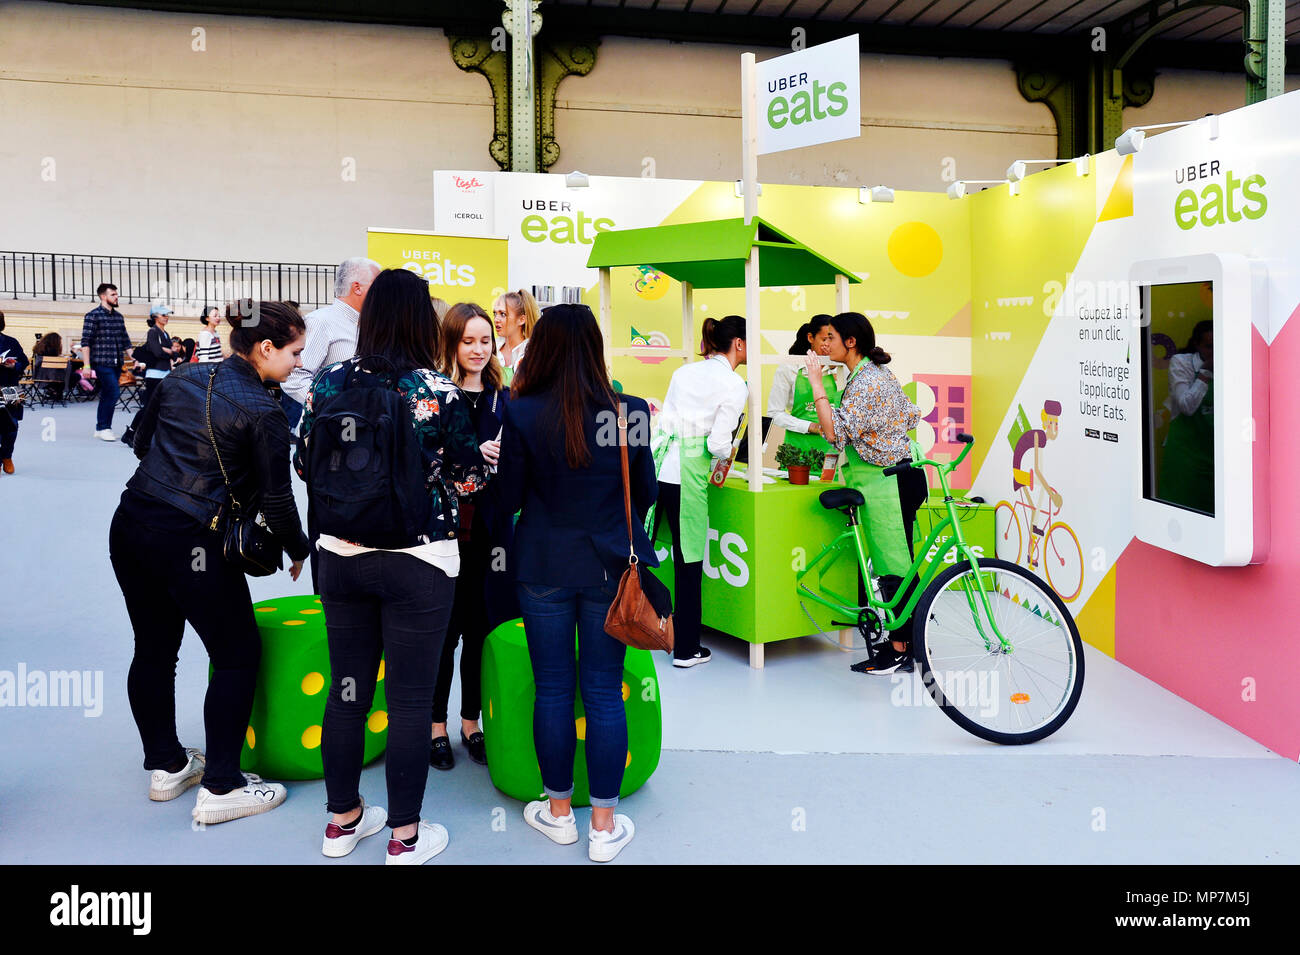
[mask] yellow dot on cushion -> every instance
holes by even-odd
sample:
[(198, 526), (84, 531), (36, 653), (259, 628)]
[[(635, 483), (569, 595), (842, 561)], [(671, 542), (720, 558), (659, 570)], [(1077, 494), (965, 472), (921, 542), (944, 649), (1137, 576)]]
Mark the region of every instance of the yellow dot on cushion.
[(385, 675), (385, 661), (381, 659), (377, 673), (377, 682), (383, 680)]
[(489, 709), (488, 714), (490, 720), (493, 716), (493, 703), (491, 699), (489, 699)]
[(258, 607), (254, 610), (259, 613), (268, 613), (275, 612), (276, 608), (272, 607)]
[(575, 720), (576, 736), (578, 740), (585, 740), (586, 726), (586, 721), (585, 717), (579, 717)]
[(315, 603), (320, 604), (321, 604), (321, 601), (318, 597), (315, 601)]
[(284, 621), (284, 626), (301, 626), (306, 624), (306, 621), (293, 619)]
[(250, 749), (255, 748), (256, 742), (256, 736), (253, 727), (249, 725), (246, 731), (246, 742)]
[(626, 682), (622, 682), (622, 698), (624, 702), (628, 701), (630, 694), (630, 687)]
[(522, 620), (516, 622), (516, 627), (523, 630), (524, 626)]
[(625, 764), (625, 768), (629, 767), (632, 760), (632, 755), (629, 749), (626, 759)]
[(318, 614), (322, 613), (322, 610), (318, 608), (311, 608), (309, 609), (305, 609), (298, 611), (304, 615), (311, 615)]
[(370, 731), (374, 733), (379, 733), (385, 730), (388, 724), (388, 719), (386, 711), (378, 710), (370, 714), (367, 720), (367, 726)]
[(888, 259), (901, 274), (914, 278), (922, 278), (937, 269), (943, 258), (943, 242), (937, 231), (930, 225), (917, 221), (909, 221), (898, 226), (891, 234), (887, 243)]
[(320, 692), (324, 685), (324, 678), (322, 674), (318, 672), (310, 672), (304, 676), (301, 682), (301, 688), (303, 693), (310, 696), (315, 695)]
[(322, 728), (318, 725), (313, 725), (306, 728), (302, 734), (301, 741), (304, 748), (313, 749), (320, 747)]

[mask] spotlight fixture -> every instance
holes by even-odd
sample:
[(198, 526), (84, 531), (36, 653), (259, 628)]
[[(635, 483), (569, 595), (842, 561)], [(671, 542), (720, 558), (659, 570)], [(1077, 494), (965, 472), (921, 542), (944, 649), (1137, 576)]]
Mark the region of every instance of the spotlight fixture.
[(1134, 127), (1127, 130), (1118, 137), (1115, 142), (1116, 151), (1120, 155), (1129, 155), (1137, 153), (1141, 148), (1145, 138), (1146, 131), (1171, 128), (1195, 124), (1204, 122), (1207, 126), (1209, 139), (1213, 140), (1218, 138), (1219, 132), (1218, 114), (1208, 114), (1200, 119), (1162, 124)]
[[(744, 194), (743, 184), (743, 180), (735, 180), (734, 185), (734, 194), (736, 198), (743, 198)], [(757, 195), (761, 196), (763, 193), (761, 182), (757, 186)]]
[(1049, 159), (1041, 159), (1019, 160), (1013, 161), (1007, 169), (1007, 179), (1013, 183), (1023, 180), (1028, 173), (1027, 165), (1056, 165), (1065, 162), (1071, 162), (1075, 165), (1076, 173), (1080, 177), (1088, 175), (1090, 155), (1086, 154), (1071, 160)]
[(589, 177), (580, 171), (575, 170), (565, 175), (565, 182), (566, 188), (585, 188), (590, 186)]
[(873, 187), (860, 187), (858, 200), (860, 203), (877, 202), (888, 202), (892, 203), (894, 200), (894, 189), (883, 185), (878, 185)]
[[(947, 192), (950, 199), (962, 199), (966, 194), (968, 185), (997, 185), (1006, 183), (1011, 184), (1010, 180), (1006, 179), (999, 180), (958, 180), (954, 182), (948, 187)], [(1012, 195), (1018, 194), (1014, 189)]]

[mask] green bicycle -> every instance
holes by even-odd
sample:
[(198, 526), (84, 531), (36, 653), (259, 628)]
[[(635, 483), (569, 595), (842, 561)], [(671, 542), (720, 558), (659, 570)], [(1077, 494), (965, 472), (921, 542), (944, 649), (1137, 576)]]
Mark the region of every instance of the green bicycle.
[[(930, 466), (936, 469), (948, 513), (929, 533), (894, 597), (886, 603), (869, 590), (866, 607), (824, 585), (825, 572), (844, 554), (853, 554), (865, 580), (870, 580), (867, 547), (857, 513), (865, 499), (853, 488), (832, 489), (819, 495), (822, 506), (846, 513), (849, 528), (817, 555), (797, 577), (797, 595), (853, 619), (870, 649), (913, 613), (913, 655), (920, 665), (922, 681), (943, 712), (962, 728), (983, 739), (1002, 744), (1027, 744), (1047, 737), (1067, 722), (1081, 696), (1084, 672), (1083, 647), (1074, 619), (1052, 587), (1023, 567), (1005, 560), (978, 557), (965, 543), (955, 503), (946, 480), (970, 452), (974, 437), (962, 433), (957, 439), (966, 446), (954, 461), (944, 463), (923, 459), (886, 468), (883, 473), (891, 476), (911, 466)], [(923, 558), (945, 531), (952, 537), (922, 572)], [(955, 564), (940, 570), (946, 555), (955, 550)], [(815, 573), (816, 590), (804, 581)]]

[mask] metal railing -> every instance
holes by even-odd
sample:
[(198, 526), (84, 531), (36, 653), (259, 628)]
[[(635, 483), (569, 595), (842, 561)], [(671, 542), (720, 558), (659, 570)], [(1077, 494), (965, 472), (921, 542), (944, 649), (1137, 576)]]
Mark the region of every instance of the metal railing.
[(163, 304), (180, 315), (199, 315), (204, 305), (219, 305), (241, 298), (297, 302), (306, 311), (332, 302), (335, 264), (272, 263), (17, 252), (0, 252), (0, 298), (95, 303), (95, 290), (102, 281), (117, 285), (120, 304)]

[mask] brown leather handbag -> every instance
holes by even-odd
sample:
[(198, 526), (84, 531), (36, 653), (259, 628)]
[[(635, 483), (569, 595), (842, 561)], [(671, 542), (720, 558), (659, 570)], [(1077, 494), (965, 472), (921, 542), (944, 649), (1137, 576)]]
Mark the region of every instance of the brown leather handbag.
[(618, 426), (624, 500), (629, 542), (628, 566), (621, 577), (618, 588), (605, 620), (605, 631), (627, 645), (638, 649), (672, 651), (674, 643), (670, 596), (664, 584), (639, 562), (634, 550), (626, 414), (619, 413)]

